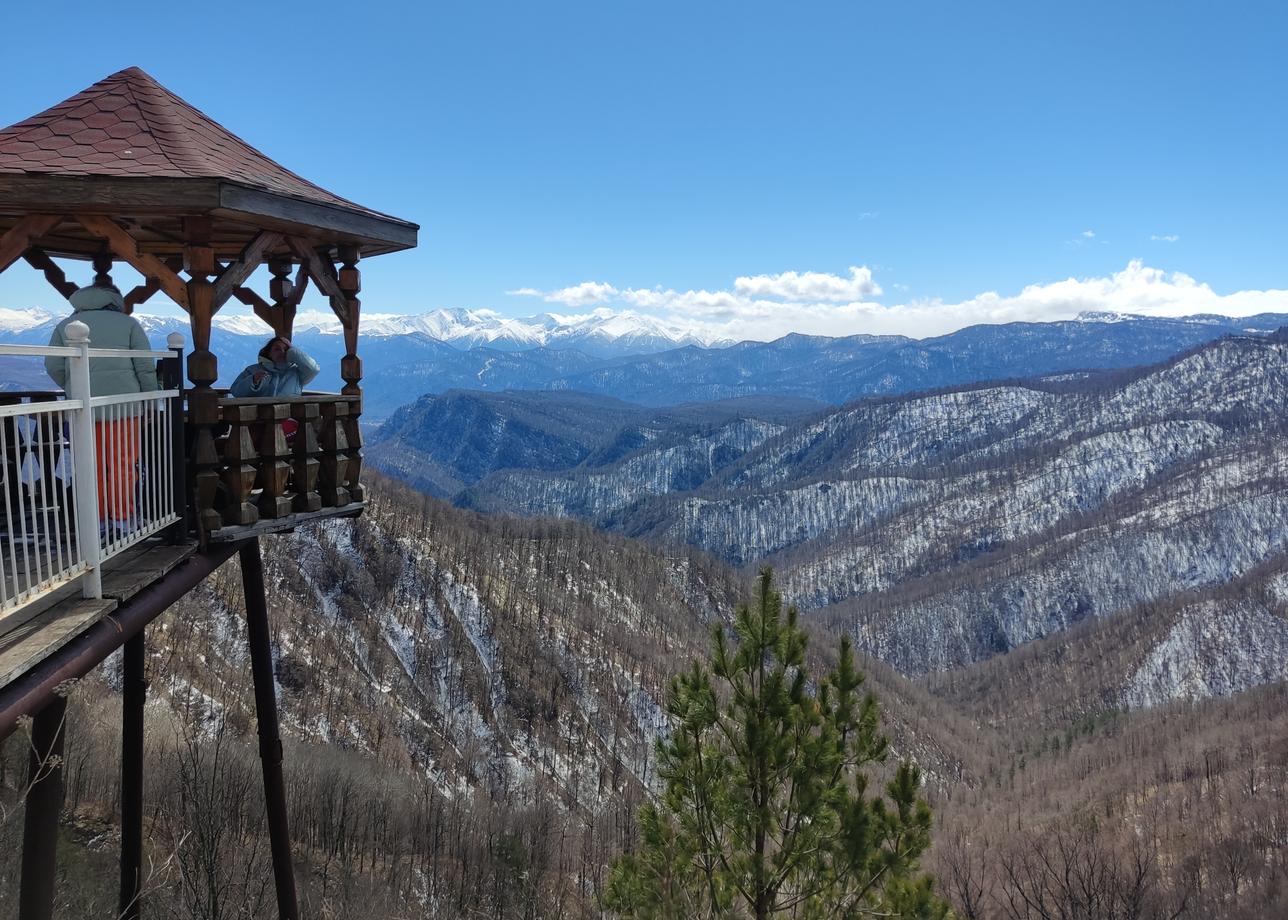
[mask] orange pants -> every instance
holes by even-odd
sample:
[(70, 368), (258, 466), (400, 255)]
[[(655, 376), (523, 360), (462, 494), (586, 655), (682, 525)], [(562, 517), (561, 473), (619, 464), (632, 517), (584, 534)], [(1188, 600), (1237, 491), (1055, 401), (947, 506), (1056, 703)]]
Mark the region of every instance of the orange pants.
[(140, 449), (138, 418), (123, 418), (117, 420), (95, 421), (95, 443), (98, 471), (98, 511), (100, 521), (123, 522), (133, 518)]

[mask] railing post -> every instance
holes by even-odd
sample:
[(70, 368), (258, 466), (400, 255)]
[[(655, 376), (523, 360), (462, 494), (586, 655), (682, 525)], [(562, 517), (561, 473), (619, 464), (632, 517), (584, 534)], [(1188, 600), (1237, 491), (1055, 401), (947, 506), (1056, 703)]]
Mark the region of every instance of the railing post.
[(97, 488), (98, 471), (90, 381), (89, 327), (80, 321), (74, 321), (66, 326), (64, 332), (69, 346), (78, 349), (79, 354), (69, 359), (67, 398), (81, 402), (81, 407), (73, 413), (73, 462), (75, 497), (76, 531), (82, 557), (87, 567), (82, 586), (82, 595), (87, 598), (101, 598), (100, 535)]
[(181, 518), (170, 530), (171, 542), (177, 542), (187, 537), (190, 527), (190, 505), (195, 508), (195, 499), (191, 499), (191, 492), (186, 457), (184, 380), (182, 370), (184, 339), (183, 334), (175, 332), (167, 335), (167, 346), (175, 357), (165, 360), (164, 380), (162, 384), (164, 389), (176, 389), (180, 392), (169, 400), (170, 423), (172, 492), (175, 511)]
[(289, 454), (283, 426), (284, 420), (289, 417), (291, 406), (283, 402), (259, 406), (259, 470), (256, 484), (261, 490), (258, 505), (261, 519), (275, 519), (289, 516), (292, 512), (292, 497), (286, 493), (291, 470), (287, 460)]
[(229, 435), (223, 443), (222, 458), (224, 465), (221, 478), (228, 494), (228, 501), (222, 513), (223, 524), (247, 526), (257, 524), (260, 510), (250, 500), (258, 475), (259, 458), (254, 445), (252, 430), (258, 414), (256, 405), (231, 404), (221, 406), (221, 420), (229, 426)]
[(317, 490), (320, 466), (317, 427), (320, 416), (319, 408), (316, 402), (297, 402), (292, 404), (292, 418), (296, 420), (298, 427), (293, 446), (293, 469), (292, 488), (294, 492), (293, 510), (298, 513), (317, 512), (322, 506), (322, 500)]
[(344, 423), (349, 408), (347, 400), (337, 399), (323, 403), (320, 408), (322, 417), (320, 440), (322, 449), (319, 482), (319, 488), (323, 505), (329, 507), (342, 507), (350, 504), (350, 495), (345, 485), (348, 480), (349, 448)]

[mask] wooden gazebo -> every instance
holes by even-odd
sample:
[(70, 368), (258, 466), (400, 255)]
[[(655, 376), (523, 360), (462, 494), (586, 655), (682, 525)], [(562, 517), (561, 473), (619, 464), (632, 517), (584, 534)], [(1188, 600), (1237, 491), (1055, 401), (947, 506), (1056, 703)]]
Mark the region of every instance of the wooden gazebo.
[[(415, 247), (417, 225), (354, 204), (286, 170), (134, 67), (112, 75), (60, 104), (0, 131), (0, 273), (23, 259), (66, 298), (77, 290), (58, 263), (65, 259), (92, 261), (97, 280), (107, 280), (116, 263), (127, 263), (142, 280), (124, 295), (127, 312), (160, 292), (180, 306), (190, 318), (192, 349), (187, 358), (185, 468), (179, 471), (188, 513), (171, 534), (171, 562), (118, 584), (112, 607), (77, 625), (76, 638), (40, 652), (21, 675), (4, 672), (5, 638), (0, 634), (0, 740), (23, 715), (33, 716), (35, 745), (60, 750), (64, 704), (54, 691), (59, 682), (86, 673), (117, 647), (126, 646), (121, 904), (126, 916), (137, 916), (142, 774), (143, 630), (147, 623), (236, 551), (245, 575), (254, 679), (281, 916), (296, 916), (282, 792), (270, 648), (258, 537), (318, 519), (362, 511), (360, 432), (362, 362), (358, 356), (360, 258)], [(273, 331), (290, 336), (297, 306), (309, 282), (324, 295), (343, 326), (342, 391), (290, 400), (237, 400), (216, 391), (219, 359), (210, 350), (212, 316), (233, 297), (250, 307)], [(53, 894), (53, 842), (62, 787), (59, 772), (46, 770), (29, 792), (23, 868), (22, 917), (48, 918)], [(246, 286), (261, 264), (271, 273), (266, 298)], [(296, 419), (300, 433), (287, 441), (282, 426), (287, 417)], [(40, 614), (52, 623), (61, 614)]]
[[(75, 290), (55, 261), (59, 257), (90, 259), (103, 276), (117, 259), (131, 265), (146, 281), (125, 295), (127, 312), (160, 291), (190, 316), (193, 349), (187, 358), (189, 423), (195, 427), (191, 448), (197, 522), (203, 540), (226, 525), (247, 527), (263, 517), (282, 518), (286, 456), (273, 454), (276, 472), (260, 483), (270, 494), (256, 508), (249, 499), (258, 475), (239, 436), (231, 440), (230, 455), (220, 458), (213, 437), (216, 424), (250, 424), (253, 408), (222, 411), (213, 386), (218, 377), (217, 356), (210, 352), (211, 317), (233, 297), (249, 305), (270, 328), (289, 337), (300, 297), (309, 280), (324, 294), (343, 326), (346, 352), (341, 362), (342, 393), (353, 400), (319, 408), (337, 421), (339, 432), (321, 430), (322, 446), (332, 452), (321, 464), (319, 485), (333, 507), (345, 499), (361, 501), (358, 417), (362, 368), (357, 346), (360, 314), (358, 261), (362, 257), (414, 247), (418, 226), (351, 203), (288, 171), (161, 86), (140, 69), (130, 67), (43, 112), (0, 132), (0, 272), (23, 257), (66, 297)], [(262, 263), (272, 272), (268, 300), (243, 286)], [(301, 488), (294, 512), (318, 510), (310, 488)], [(228, 493), (224, 501), (218, 493), (221, 481)]]

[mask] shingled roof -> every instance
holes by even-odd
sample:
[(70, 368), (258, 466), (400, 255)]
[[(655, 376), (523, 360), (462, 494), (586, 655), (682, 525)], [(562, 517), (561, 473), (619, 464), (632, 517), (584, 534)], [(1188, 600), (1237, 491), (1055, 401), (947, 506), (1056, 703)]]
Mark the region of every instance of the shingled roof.
[(139, 177), (222, 178), (284, 194), (385, 216), (335, 195), (282, 167), (163, 86), (138, 67), (131, 67), (108, 77), (43, 112), (0, 131), (0, 172), (47, 173)]
[[(263, 214), (271, 218), (326, 227), (328, 214), (335, 230), (396, 245), (376, 247), (378, 252), (415, 245), (415, 225), (346, 200), (286, 169), (170, 91), (136, 66), (115, 73), (51, 108), (0, 131), (0, 189), (6, 197), (30, 199), (39, 192), (38, 178), (104, 181), (74, 183), (69, 187), (86, 189), (85, 206), (96, 204), (93, 192), (116, 180), (132, 180), (125, 189), (138, 188), (141, 180), (156, 180), (181, 193), (175, 197), (175, 208), (192, 210), (190, 200), (199, 204), (210, 196), (192, 198), (199, 188), (217, 192), (205, 210)], [(267, 201), (255, 191), (288, 200), (271, 207), (258, 207)], [(310, 212), (290, 207), (296, 202), (326, 209)], [(340, 214), (364, 218), (357, 223), (337, 219)], [(79, 203), (55, 196), (69, 210)], [(25, 200), (28, 207), (41, 202)], [(225, 186), (231, 193), (217, 194)], [(155, 192), (146, 199), (156, 202)]]

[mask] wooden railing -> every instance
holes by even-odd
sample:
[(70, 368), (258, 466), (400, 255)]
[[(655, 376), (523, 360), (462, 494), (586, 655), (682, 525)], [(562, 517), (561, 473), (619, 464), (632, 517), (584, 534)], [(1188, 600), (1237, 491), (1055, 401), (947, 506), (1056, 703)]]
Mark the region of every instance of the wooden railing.
[(282, 529), (296, 520), (310, 519), (361, 506), (361, 438), (358, 426), (359, 397), (330, 394), (308, 394), (300, 397), (222, 398), (218, 399), (218, 424), (214, 425), (213, 452), (195, 452), (190, 456), (195, 518), (206, 539), (220, 540), (238, 538), (250, 529)]

